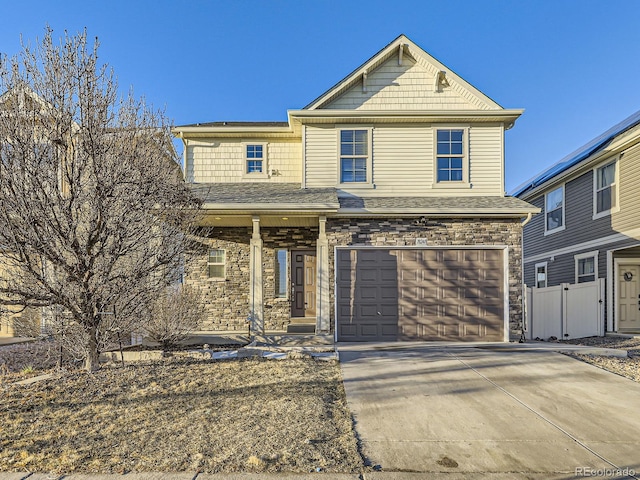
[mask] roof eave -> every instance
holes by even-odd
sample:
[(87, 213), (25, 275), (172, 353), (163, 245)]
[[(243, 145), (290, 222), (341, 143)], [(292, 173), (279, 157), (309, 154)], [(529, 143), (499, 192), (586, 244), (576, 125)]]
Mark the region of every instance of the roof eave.
[(342, 208), (338, 211), (336, 216), (343, 217), (361, 217), (374, 215), (377, 216), (410, 216), (449, 217), (467, 218), (472, 217), (492, 217), (517, 218), (533, 214), (540, 213), (541, 209), (536, 207), (529, 208), (502, 209), (482, 208), (466, 209), (462, 210), (453, 208), (438, 208), (434, 209), (424, 208), (405, 208), (401, 209), (395, 208)]
[(316, 122), (320, 123), (330, 121), (336, 122), (347, 119), (354, 119), (372, 121), (380, 120), (385, 121), (393, 120), (407, 122), (414, 122), (443, 123), (455, 121), (479, 121), (483, 122), (492, 121), (506, 123), (512, 125), (523, 113), (524, 109), (482, 110), (417, 110), (413, 111), (401, 110), (293, 110), (287, 111), (291, 121), (297, 121), (303, 124)]
[(209, 137), (214, 136), (246, 136), (254, 134), (257, 135), (278, 135), (291, 136), (297, 134), (291, 125), (290, 125), (285, 127), (262, 127), (242, 126), (199, 126), (175, 127), (171, 130), (172, 134), (179, 138)]
[(277, 212), (295, 212), (301, 214), (307, 213), (330, 212), (336, 212), (339, 208), (339, 203), (253, 203), (249, 204), (241, 203), (226, 203), (204, 202), (202, 208), (206, 212), (212, 211), (238, 213), (243, 212), (258, 212), (262, 213)]

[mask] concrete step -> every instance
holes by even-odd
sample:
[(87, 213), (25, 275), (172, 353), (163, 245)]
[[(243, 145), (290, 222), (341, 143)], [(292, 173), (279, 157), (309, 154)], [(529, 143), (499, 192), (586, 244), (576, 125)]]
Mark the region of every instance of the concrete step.
[(287, 334), (311, 334), (315, 333), (315, 327), (316, 327), (315, 323), (292, 323), (287, 326)]

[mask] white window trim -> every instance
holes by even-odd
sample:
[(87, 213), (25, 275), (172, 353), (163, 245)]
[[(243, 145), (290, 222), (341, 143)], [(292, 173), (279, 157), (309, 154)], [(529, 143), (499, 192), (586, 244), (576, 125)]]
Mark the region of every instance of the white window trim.
[(278, 251), (283, 250), (286, 252), (285, 257), (285, 296), (278, 296), (279, 277), (274, 278), (274, 299), (276, 302), (281, 301), (290, 301), (290, 290), (289, 286), (291, 281), (290, 276), (290, 272), (291, 268), (290, 264), (291, 258), (291, 253), (289, 248), (276, 248), (274, 258), (274, 273), (277, 269), (275, 268), (278, 262)]
[[(619, 156), (614, 158), (610, 158), (606, 161), (599, 164), (593, 170), (593, 214), (592, 219), (595, 220), (604, 217), (609, 216), (613, 213), (620, 211), (619, 192), (619, 170), (620, 172), (619, 163)], [(610, 164), (615, 163), (615, 176), (613, 185), (615, 186), (615, 206), (609, 210), (605, 210), (601, 212), (597, 212), (597, 192), (598, 186), (597, 184), (598, 170)]]
[[(207, 251), (207, 279), (210, 281), (226, 281), (226, 273), (227, 253), (226, 249), (220, 248), (209, 247)], [(221, 250), (224, 254), (224, 263), (214, 263), (210, 262), (210, 250)], [(223, 277), (209, 277), (209, 265), (223, 265)]]
[(594, 280), (598, 280), (598, 260), (599, 250), (594, 250), (596, 251), (592, 251), (574, 255), (575, 271), (575, 283), (578, 284), (579, 282), (579, 277), (578, 270), (579, 260), (594, 257)]
[[(565, 230), (566, 228), (566, 184), (563, 184), (556, 186), (552, 189), (548, 191), (544, 194), (544, 226), (545, 230), (544, 235), (548, 235)], [(547, 228), (548, 225), (547, 218), (548, 211), (547, 206), (547, 198), (548, 194), (553, 192), (562, 187), (562, 226), (549, 230)]]
[[(546, 288), (548, 285), (548, 262), (539, 262), (541, 263), (536, 263), (534, 266), (534, 288)], [(545, 283), (544, 287), (538, 287), (538, 281), (537, 274), (538, 276), (538, 271), (537, 271), (539, 267), (544, 267), (545, 273)]]
[[(373, 177), (373, 126), (341, 125), (336, 127), (337, 175), (337, 187), (347, 187), (350, 189), (369, 189), (374, 188)], [(342, 175), (341, 162), (341, 132), (348, 130), (367, 130), (367, 144), (368, 152), (366, 164), (366, 182), (342, 182), (341, 179)]]
[[(268, 173), (268, 143), (264, 142), (256, 141), (257, 142), (249, 141), (243, 141), (242, 144), (243, 170), (243, 175), (242, 175), (244, 179), (262, 179), (269, 178)], [(247, 172), (248, 164), (248, 160), (256, 160), (254, 159), (247, 159), (247, 145), (259, 145), (263, 147), (262, 172)]]
[[(470, 128), (468, 125), (458, 125), (438, 124), (433, 130), (433, 180), (432, 187), (438, 189), (467, 189), (471, 188), (469, 177), (470, 151), (470, 140), (469, 142)], [(438, 174), (438, 170), (437, 161), (438, 157), (437, 148), (437, 134), (438, 130), (463, 130), (463, 144), (462, 167), (462, 181), (448, 181), (438, 182), (437, 178)]]

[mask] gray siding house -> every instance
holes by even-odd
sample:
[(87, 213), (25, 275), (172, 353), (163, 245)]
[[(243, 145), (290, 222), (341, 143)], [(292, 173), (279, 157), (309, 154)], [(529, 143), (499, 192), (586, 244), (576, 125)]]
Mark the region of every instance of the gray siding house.
[(524, 280), (528, 287), (541, 288), (568, 283), (574, 284), (592, 281), (599, 278), (606, 279), (606, 332), (640, 333), (640, 200), (640, 111), (605, 132), (520, 187), (512, 194), (541, 208), (542, 213), (536, 216), (525, 226), (523, 246)]

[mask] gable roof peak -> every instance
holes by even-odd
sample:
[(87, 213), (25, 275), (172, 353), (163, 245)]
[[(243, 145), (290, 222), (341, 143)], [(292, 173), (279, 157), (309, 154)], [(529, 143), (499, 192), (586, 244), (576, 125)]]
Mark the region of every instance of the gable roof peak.
[[(493, 109), (503, 109), (500, 105), (471, 85), (460, 77), (448, 67), (429, 54), (416, 44), (404, 34), (401, 34), (332, 87), (303, 108), (303, 110), (315, 110), (323, 108), (356, 84), (380, 66), (394, 55), (398, 55), (398, 61), (402, 62), (403, 55), (413, 58), (416, 62), (434, 71), (435, 76), (441, 75), (442, 81), (447, 82), (451, 80), (471, 95), (480, 110)], [(435, 80), (440, 81), (440, 76)]]

